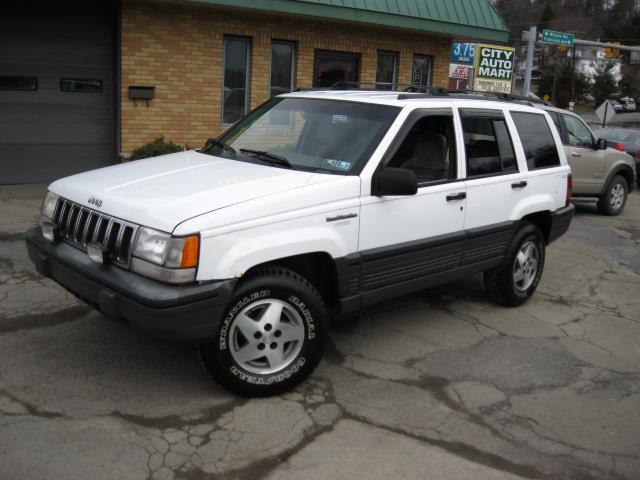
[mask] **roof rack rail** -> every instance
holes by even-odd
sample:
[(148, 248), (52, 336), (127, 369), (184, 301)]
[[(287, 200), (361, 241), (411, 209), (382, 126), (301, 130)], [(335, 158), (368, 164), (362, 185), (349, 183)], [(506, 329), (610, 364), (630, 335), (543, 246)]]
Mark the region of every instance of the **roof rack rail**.
[(403, 93), (398, 95), (398, 100), (404, 100), (420, 98), (429, 98), (435, 96), (444, 96), (461, 98), (484, 99), (494, 99), (499, 101), (516, 102), (525, 103), (530, 105), (537, 104), (543, 104), (549, 106), (554, 106), (549, 102), (538, 98), (498, 92), (487, 92), (469, 89), (465, 90), (459, 89), (434, 89), (434, 92), (424, 93), (419, 94)]
[[(342, 90), (355, 89), (377, 91), (390, 91), (402, 89), (403, 92), (426, 93), (434, 92), (433, 93), (442, 91), (443, 89), (436, 87), (402, 83), (388, 82), (365, 81), (361, 82), (349, 81), (338, 81), (328, 88), (330, 90)], [(364, 89), (360, 88), (364, 85), (371, 85), (373, 88)], [(391, 87), (387, 89), (376, 89), (377, 86)]]
[[(298, 89), (295, 91), (312, 91), (345, 90), (356, 89), (364, 91), (373, 91), (378, 92), (391, 91), (395, 90), (400, 92), (397, 96), (397, 100), (405, 100), (421, 98), (444, 97), (450, 97), (487, 100), (492, 99), (499, 101), (524, 103), (533, 106), (533, 104), (543, 104), (549, 106), (554, 106), (550, 102), (534, 97), (526, 97), (514, 94), (498, 92), (488, 92), (470, 89), (452, 89), (411, 84), (381, 82), (369, 81), (362, 82), (348, 81), (339, 81), (328, 87), (317, 87), (302, 89)], [(376, 89), (377, 86), (391, 87), (388, 89)], [(373, 86), (370, 88), (361, 88), (364, 86)]]

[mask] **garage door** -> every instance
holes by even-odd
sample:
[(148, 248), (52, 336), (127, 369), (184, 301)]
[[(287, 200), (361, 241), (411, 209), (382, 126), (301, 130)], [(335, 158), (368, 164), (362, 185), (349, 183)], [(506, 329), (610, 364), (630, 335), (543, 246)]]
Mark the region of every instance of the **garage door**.
[(9, 6), (15, 2), (5, 2), (0, 17), (0, 184), (48, 182), (67, 175), (115, 163), (114, 130), (114, 53), (113, 10), (108, 4), (95, 1), (81, 3), (67, 2), (21, 2), (22, 6)]

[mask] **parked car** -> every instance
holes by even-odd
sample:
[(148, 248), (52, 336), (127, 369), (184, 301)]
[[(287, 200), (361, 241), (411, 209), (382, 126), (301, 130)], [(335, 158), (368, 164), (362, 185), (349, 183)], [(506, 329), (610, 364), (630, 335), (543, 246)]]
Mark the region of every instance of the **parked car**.
[(623, 97), (618, 101), (621, 105), (624, 112), (635, 112), (636, 110), (636, 105), (635, 100), (631, 97)]
[(599, 138), (603, 138), (608, 141), (608, 145), (619, 150), (624, 151), (633, 157), (636, 165), (637, 186), (640, 188), (640, 131), (631, 129), (611, 128), (606, 128), (604, 129), (599, 129), (594, 131), (594, 134)]
[[(570, 170), (558, 135), (548, 114), (521, 102), (474, 99), (466, 95), (434, 96), (416, 93), (339, 91), (311, 91), (282, 95), (268, 101), (199, 151), (189, 151), (103, 168), (52, 182), (43, 201), (41, 225), (25, 234), (29, 255), (40, 274), (50, 277), (106, 315), (119, 318), (155, 334), (199, 341), (202, 362), (212, 377), (229, 390), (247, 396), (267, 396), (287, 391), (310, 375), (322, 357), (329, 319), (349, 315), (377, 302), (483, 271), (488, 298), (503, 305), (520, 306), (534, 294), (543, 273), (546, 246), (565, 233), (573, 216)], [(291, 123), (273, 122), (274, 116), (291, 118)]]
[(608, 101), (610, 105), (614, 110), (617, 113), (623, 112), (623, 105), (618, 102), (617, 100), (609, 99)]
[(573, 197), (596, 198), (599, 211), (606, 215), (619, 215), (623, 210), (627, 200), (628, 193), (634, 189), (636, 180), (636, 167), (632, 158), (627, 154), (610, 147), (605, 139), (599, 139), (582, 120), (578, 115), (568, 111), (545, 105), (540, 107), (548, 112), (555, 123), (563, 143), (566, 155), (572, 171), (573, 181)]

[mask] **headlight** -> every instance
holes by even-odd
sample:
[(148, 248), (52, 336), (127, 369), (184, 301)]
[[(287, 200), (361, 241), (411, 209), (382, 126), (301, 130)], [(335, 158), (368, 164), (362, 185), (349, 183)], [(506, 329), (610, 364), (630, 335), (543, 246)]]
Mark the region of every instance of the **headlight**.
[(198, 264), (199, 250), (199, 235), (184, 237), (173, 237), (169, 234), (145, 227), (140, 227), (133, 251), (132, 270), (143, 275), (162, 281), (170, 283), (182, 283), (195, 280), (196, 268)]
[(140, 227), (135, 247), (134, 246), (133, 255), (160, 265), (164, 263), (167, 250), (167, 246), (171, 238), (169, 234), (157, 231), (150, 228)]
[(47, 191), (44, 198), (42, 206), (42, 216), (52, 221), (54, 214), (56, 205), (59, 197), (55, 194), (49, 191)]

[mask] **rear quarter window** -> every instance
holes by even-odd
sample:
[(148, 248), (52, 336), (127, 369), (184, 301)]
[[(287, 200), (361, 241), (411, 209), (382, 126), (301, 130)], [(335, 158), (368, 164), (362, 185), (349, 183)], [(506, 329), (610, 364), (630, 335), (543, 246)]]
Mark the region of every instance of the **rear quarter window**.
[(530, 170), (555, 167), (560, 165), (560, 160), (556, 144), (544, 114), (540, 114), (525, 112), (510, 112), (520, 138), (524, 151), (529, 171)]

